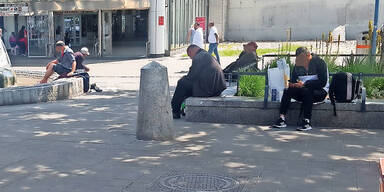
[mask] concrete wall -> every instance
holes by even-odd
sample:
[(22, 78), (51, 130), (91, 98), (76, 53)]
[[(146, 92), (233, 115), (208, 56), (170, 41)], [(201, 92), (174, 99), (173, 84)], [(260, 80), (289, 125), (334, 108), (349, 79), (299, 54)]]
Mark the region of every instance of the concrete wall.
[[(214, 19), (219, 21), (225, 25), (224, 35), (226, 40), (242, 41), (255, 40), (286, 40), (286, 30), (292, 27), (292, 40), (309, 40), (317, 38), (321, 38), (321, 33), (327, 33), (339, 25), (346, 25), (346, 39), (355, 39), (358, 33), (368, 29), (368, 21), (373, 20), (375, 0), (365, 0), (363, 1), (355, 0), (269, 0), (210, 0), (210, 20)], [(384, 2), (382, 2), (380, 8), (381, 12), (384, 11)], [(379, 19), (379, 26), (383, 23), (383, 19)], [(226, 6), (226, 10), (221, 9)]]

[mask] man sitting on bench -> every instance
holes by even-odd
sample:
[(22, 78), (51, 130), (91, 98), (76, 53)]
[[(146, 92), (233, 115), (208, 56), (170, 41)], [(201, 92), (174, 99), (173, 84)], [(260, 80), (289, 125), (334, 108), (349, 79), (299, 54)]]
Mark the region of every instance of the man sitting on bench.
[(187, 54), (192, 60), (192, 64), (187, 75), (182, 77), (178, 82), (171, 102), (172, 106), (173, 116), (174, 119), (180, 119), (180, 111), (182, 103), (185, 99), (192, 96), (197, 97), (208, 97), (219, 96), (222, 91), (226, 89), (226, 86), (223, 73), (219, 63), (208, 52), (201, 48), (196, 45), (190, 45), (187, 49)]
[(55, 72), (60, 75), (67, 74), (66, 76), (72, 76), (74, 73), (76, 69), (76, 62), (75, 58), (74, 53), (67, 45), (66, 47), (64, 41), (58, 41), (55, 45), (55, 47), (56, 51), (60, 53), (60, 57), (48, 63), (46, 67), (46, 71), (45, 75), (41, 81), (39, 82), (42, 83), (47, 83), (48, 80), (51, 75)]
[(289, 107), (291, 102), (291, 98), (302, 102), (303, 113), (304, 117), (301, 126), (296, 129), (302, 131), (306, 131), (312, 129), (310, 122), (311, 117), (312, 113), (312, 107), (314, 102), (320, 102), (324, 100), (327, 94), (329, 86), (329, 81), (328, 83), (329, 76), (327, 66), (324, 60), (316, 55), (310, 53), (307, 48), (303, 47), (299, 47), (296, 51), (296, 57), (295, 66), (293, 69), (291, 79), (289, 83), (289, 88), (284, 90), (280, 106), (280, 116), (276, 123), (272, 126), (275, 128), (282, 128), (287, 126), (285, 116)]
[[(248, 67), (248, 66), (253, 64), (256, 70), (258, 70), (257, 64), (258, 62), (258, 57), (256, 51), (258, 47), (258, 45), (254, 42), (250, 42), (248, 43), (243, 45), (243, 50), (240, 54), (237, 60), (233, 62), (229, 65), (222, 71), (225, 73), (231, 73), (242, 68)], [(237, 79), (237, 77), (233, 77), (233, 79)]]

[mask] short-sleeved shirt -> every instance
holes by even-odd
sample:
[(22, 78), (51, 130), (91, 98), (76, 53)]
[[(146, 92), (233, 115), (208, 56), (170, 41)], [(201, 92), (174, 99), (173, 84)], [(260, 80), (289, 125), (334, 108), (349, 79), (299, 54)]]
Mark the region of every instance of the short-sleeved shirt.
[(192, 44), (196, 45), (203, 49), (204, 47), (203, 33), (202, 28), (198, 28), (197, 30), (196, 28), (193, 38), (193, 42)]
[(71, 70), (72, 68), (72, 64), (74, 60), (75, 62), (75, 57), (73, 52), (70, 48), (66, 46), (63, 54), (58, 60), (59, 61), (59, 65), (62, 65), (64, 68), (69, 69)]
[(214, 26), (213, 25), (210, 29), (208, 38), (208, 42), (211, 43), (217, 43), (215, 35), (216, 33), (218, 36), (218, 32), (216, 27)]
[(84, 57), (82, 53), (81, 52), (78, 52), (74, 53), (74, 54), (76, 62), (76, 69), (85, 69), (84, 64), (83, 66), (84, 58)]

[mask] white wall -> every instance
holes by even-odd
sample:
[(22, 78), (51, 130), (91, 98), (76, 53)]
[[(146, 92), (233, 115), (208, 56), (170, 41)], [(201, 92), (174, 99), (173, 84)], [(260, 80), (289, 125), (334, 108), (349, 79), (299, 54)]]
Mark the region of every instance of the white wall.
[[(228, 6), (225, 14), (219, 9), (223, 6), (219, 4), (225, 0), (218, 0), (210, 4), (210, 15), (228, 15), (225, 17), (219, 18), (226, 24), (225, 31), (225, 39), (239, 41), (255, 40), (259, 41), (264, 40), (286, 40), (286, 30), (292, 27), (292, 40), (312, 40), (316, 38), (320, 39), (322, 33), (327, 33), (339, 25), (346, 25), (346, 39), (355, 39), (357, 34), (368, 29), (368, 21), (373, 20), (375, 0), (228, 0)], [(384, 2), (381, 2), (380, 10), (384, 12)], [(378, 24), (382, 24), (384, 20), (380, 19)]]

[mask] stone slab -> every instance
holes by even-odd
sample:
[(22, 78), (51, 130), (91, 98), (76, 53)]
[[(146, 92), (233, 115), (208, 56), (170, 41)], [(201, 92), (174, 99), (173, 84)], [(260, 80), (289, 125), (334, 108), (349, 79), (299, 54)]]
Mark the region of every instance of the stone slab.
[[(264, 104), (262, 100), (248, 97), (215, 97), (213, 98), (188, 98), (186, 101), (186, 117), (187, 121), (198, 122), (223, 123), (246, 124), (269, 125), (273, 124), (276, 120), (279, 114), (278, 111), (280, 103), (278, 102), (269, 102), (266, 109), (263, 108)], [(384, 122), (384, 104), (376, 103), (367, 103), (366, 108), (366, 112), (360, 112), (361, 106), (359, 103), (336, 103), (337, 112), (337, 116), (333, 116), (333, 106), (328, 102), (313, 106), (312, 125), (320, 127), (338, 127), (361, 128), (374, 128), (381, 129)], [(290, 125), (296, 125), (298, 121), (298, 117), (300, 109), (300, 103), (292, 103), (292, 104), (287, 116), (287, 123)]]

